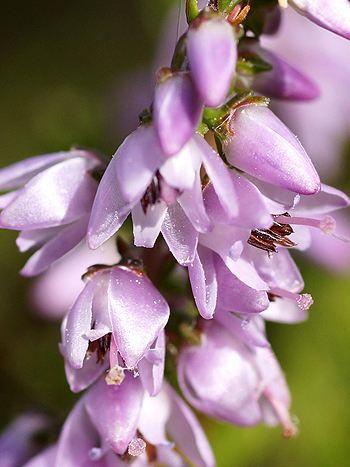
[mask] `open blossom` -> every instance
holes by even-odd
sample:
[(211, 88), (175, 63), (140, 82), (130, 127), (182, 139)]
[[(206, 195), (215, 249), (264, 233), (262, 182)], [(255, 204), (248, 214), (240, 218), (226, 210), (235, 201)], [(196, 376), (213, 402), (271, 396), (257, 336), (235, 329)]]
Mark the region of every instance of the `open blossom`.
[[(145, 362), (138, 368), (141, 373), (146, 372), (143, 376), (146, 387), (152, 387), (153, 377), (158, 380), (154, 383), (158, 389), (164, 375), (152, 372), (152, 365), (162, 365), (164, 358), (164, 341), (163, 330), (169, 318), (169, 307), (165, 300), (141, 270), (120, 265), (112, 267), (100, 267), (87, 273), (87, 284), (70, 310), (63, 324), (61, 351), (66, 361), (66, 372), (71, 388), (75, 391), (82, 390), (94, 381), (100, 374), (108, 369), (121, 368), (132, 369), (136, 367), (144, 357), (149, 361), (149, 365)], [(154, 353), (159, 354), (156, 360)]]
[(0, 205), (3, 209), (0, 215), (0, 227), (20, 231), (17, 241), (18, 248), (22, 251), (33, 249), (37, 250), (23, 268), (22, 275), (31, 276), (39, 274), (45, 270), (54, 262), (73, 248), (85, 237), (90, 211), (97, 188), (97, 183), (91, 173), (102, 165), (100, 160), (92, 153), (81, 150), (73, 150), (68, 152), (64, 152), (34, 157), (0, 170), (0, 190), (5, 191), (12, 190), (0, 198)]
[[(120, 386), (108, 386), (102, 378), (79, 401), (65, 422), (57, 444), (56, 458), (52, 466), (79, 467), (91, 466), (108, 467), (114, 465), (121, 466), (125, 465), (146, 466), (156, 462), (165, 465), (185, 465), (180, 451), (195, 465), (201, 467), (214, 467), (215, 463), (210, 447), (200, 426), (192, 412), (167, 384), (158, 396), (152, 398), (146, 395), (138, 378), (128, 375)], [(167, 436), (171, 437), (172, 443), (168, 440)]]
[(237, 57), (237, 51), (233, 27), (219, 15), (211, 14), (207, 16), (205, 10), (190, 26), (187, 35), (187, 50), (189, 66), (193, 79), (199, 94), (205, 105), (212, 107), (216, 107), (223, 104), (230, 88), (232, 80), (234, 75)]
[(213, 321), (205, 323), (200, 345), (184, 347), (181, 352), (178, 364), (178, 375), (181, 388), (188, 401), (198, 410), (212, 417), (235, 424), (243, 426), (251, 426), (263, 422), (269, 425), (282, 424), (286, 435), (291, 435), (296, 431), (289, 414), (290, 398), (289, 391), (282, 372), (274, 355), (270, 348), (249, 346), (225, 327)]
[(313, 194), (318, 192), (320, 188), (320, 182), (319, 177), (309, 157), (298, 140), (290, 131), (266, 106), (258, 105), (245, 105), (234, 111), (230, 118), (229, 127), (230, 134), (224, 139), (223, 149), (229, 162), (236, 167), (259, 179), (301, 194)]
[(223, 209), (230, 215), (236, 212), (235, 194), (228, 170), (218, 155), (200, 135), (195, 134), (180, 152), (166, 159), (160, 148), (152, 125), (138, 127), (121, 145), (107, 168), (99, 186), (92, 210), (88, 231), (88, 241), (91, 248), (96, 248), (118, 231), (131, 211), (132, 215), (134, 230), (134, 241), (137, 246), (152, 247), (161, 231), (172, 252), (181, 265), (192, 263), (199, 232), (210, 229), (210, 221), (204, 207), (200, 174), (202, 164), (214, 187)]

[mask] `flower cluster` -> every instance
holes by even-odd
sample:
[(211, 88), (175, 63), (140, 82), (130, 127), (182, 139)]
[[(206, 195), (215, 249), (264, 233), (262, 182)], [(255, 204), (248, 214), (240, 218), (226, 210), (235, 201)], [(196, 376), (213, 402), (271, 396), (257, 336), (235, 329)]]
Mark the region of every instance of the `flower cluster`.
[[(265, 320), (292, 324), (305, 320), (314, 299), (304, 291), (304, 281), (289, 251), (307, 249), (311, 242), (310, 230), (317, 229), (325, 235), (338, 236), (332, 212), (350, 205), (349, 198), (340, 191), (322, 183), (312, 161), (297, 138), (270, 109), (268, 97), (292, 100), (312, 100), (320, 93), (313, 80), (259, 44), (260, 34), (273, 34), (278, 28), (282, 1), (251, 9), (244, 1), (212, 1), (200, 12), (196, 1), (186, 1), (188, 28), (178, 41), (170, 67), (159, 69), (152, 105), (140, 115), (140, 125), (122, 143), (108, 164), (98, 153), (78, 149), (29, 159), (0, 170), (1, 208), (0, 227), (20, 231), (17, 241), (20, 251), (36, 250), (21, 272), (29, 277), (40, 273), (82, 243), (97, 251), (109, 240), (117, 243), (120, 257), (117, 263), (113, 256), (107, 264), (90, 264), (82, 278), (85, 285), (62, 322), (60, 350), (64, 359), (67, 379), (72, 392), (86, 391), (67, 418), (57, 442), (25, 465), (32, 467), (43, 465), (61, 466), (177, 465), (215, 466), (213, 455), (202, 429), (194, 414), (164, 377), (173, 382), (175, 375), (184, 398), (198, 411), (214, 418), (242, 426), (282, 424), (284, 436), (293, 436), (297, 430), (290, 412), (291, 399), (286, 381), (265, 333)], [(350, 38), (349, 2), (294, 1), (289, 4), (317, 24)], [(184, 286), (187, 271), (192, 294)], [(133, 234), (127, 226), (131, 214)]]

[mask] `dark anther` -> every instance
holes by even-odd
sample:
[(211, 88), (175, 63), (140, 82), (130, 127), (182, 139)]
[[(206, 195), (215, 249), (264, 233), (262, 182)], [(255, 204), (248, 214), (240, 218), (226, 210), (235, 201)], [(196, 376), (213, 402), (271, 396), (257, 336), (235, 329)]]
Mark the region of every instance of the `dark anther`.
[[(287, 237), (294, 232), (292, 228), (289, 224), (284, 224), (274, 221), (269, 229), (256, 229), (252, 231), (250, 236), (248, 240), (248, 244), (268, 252), (269, 253), (274, 253), (278, 252), (277, 245), (282, 246), (289, 248), (297, 245)], [(284, 213), (283, 216), (290, 217), (288, 213)]]
[(111, 338), (111, 333), (109, 333), (94, 341), (90, 341), (89, 344), (88, 348), (88, 352), (92, 354), (92, 353), (96, 352), (96, 356), (97, 358), (96, 363), (98, 363), (103, 364), (106, 353), (108, 352), (110, 348)]
[(147, 188), (141, 200), (141, 205), (144, 213), (146, 214), (148, 207), (148, 206), (156, 204), (160, 199), (160, 184), (161, 176), (159, 172), (160, 171), (157, 171), (154, 176), (151, 183), (150, 184)]

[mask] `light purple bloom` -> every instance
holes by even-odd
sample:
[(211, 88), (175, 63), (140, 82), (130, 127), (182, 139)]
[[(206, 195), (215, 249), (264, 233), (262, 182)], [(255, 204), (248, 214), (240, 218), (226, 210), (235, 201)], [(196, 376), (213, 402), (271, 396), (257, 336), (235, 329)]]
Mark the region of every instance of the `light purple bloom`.
[(335, 33), (348, 39), (350, 39), (350, 4), (348, 0), (289, 0), (290, 5), (298, 12), (306, 17), (318, 25)]
[(320, 188), (320, 182), (319, 177), (310, 159), (299, 141), (290, 131), (267, 107), (259, 105), (249, 105), (236, 109), (232, 114), (229, 125), (232, 135), (228, 135), (223, 144), (224, 151), (229, 162), (238, 168), (259, 179), (301, 194), (313, 194), (318, 192)]
[(200, 345), (184, 347), (181, 352), (178, 364), (178, 374), (180, 386), (187, 400), (198, 410), (212, 417), (235, 424), (243, 426), (251, 426), (261, 422), (274, 426), (278, 423), (282, 424), (286, 435), (294, 434), (295, 428), (289, 414), (290, 396), (283, 374), (275, 357), (270, 348), (249, 346), (228, 329), (214, 321), (205, 323)]
[[(111, 268), (105, 267), (89, 273), (88, 282), (69, 312), (62, 328), (62, 342), (61, 350), (66, 360), (66, 373), (72, 390), (78, 391), (83, 389), (90, 384), (103, 372), (109, 368), (109, 359), (113, 359), (112, 370), (114, 366), (134, 369), (137, 365), (144, 356), (148, 361), (139, 370), (145, 372), (144, 379), (146, 387), (150, 388), (153, 383), (157, 388), (163, 375), (152, 371), (152, 365), (161, 365), (164, 360), (164, 338), (162, 334), (169, 317), (169, 307), (164, 299), (143, 272), (137, 269), (123, 266), (115, 266)], [(111, 354), (106, 355), (110, 348), (114, 348)]]
[(212, 453), (204, 434), (194, 415), (170, 387), (166, 385), (160, 394), (152, 399), (146, 395), (138, 378), (128, 375), (120, 386), (107, 386), (103, 379), (96, 383), (77, 404), (66, 421), (59, 439), (55, 466), (76, 467), (91, 466), (108, 467), (114, 465), (122, 466), (131, 463), (120, 457), (125, 454), (130, 460), (132, 465), (145, 466), (155, 461), (171, 466), (182, 465), (180, 454), (173, 451), (174, 444), (168, 441), (166, 433), (170, 435), (176, 446), (196, 465), (206, 467), (213, 467), (215, 463)]
[(251, 87), (256, 91), (263, 95), (279, 99), (294, 100), (312, 100), (320, 96), (320, 91), (316, 83), (307, 76), (278, 55), (270, 51), (259, 46), (257, 41), (250, 39), (240, 42), (240, 50), (248, 60), (250, 55), (257, 55), (272, 66), (272, 70), (268, 71), (260, 72), (252, 77), (248, 77), (242, 76), (243, 84), (246, 80), (247, 87)]
[(134, 227), (134, 241), (137, 246), (152, 247), (161, 231), (172, 252), (180, 264), (190, 264), (193, 260), (199, 232), (207, 231), (212, 227), (204, 207), (200, 174), (202, 163), (211, 181), (223, 208), (229, 216), (235, 214), (238, 208), (235, 199), (235, 194), (228, 170), (218, 155), (201, 136), (195, 134), (180, 152), (169, 158), (165, 157), (158, 144), (153, 126), (140, 126), (121, 145), (107, 168), (99, 186), (93, 207), (88, 230), (89, 247), (96, 248), (117, 232), (131, 211)]
[(28, 261), (22, 271), (22, 275), (31, 276), (39, 274), (45, 270), (54, 262), (73, 248), (85, 237), (89, 215), (97, 188), (97, 183), (92, 176), (92, 172), (103, 164), (94, 154), (81, 150), (71, 151), (36, 157), (17, 163), (0, 171), (0, 190), (17, 190), (5, 195), (7, 201), (2, 200), (3, 209), (0, 215), (0, 227), (15, 230), (21, 231), (17, 241), (18, 248), (23, 252), (34, 248), (38, 250)]
[(178, 153), (194, 134), (200, 122), (203, 105), (198, 95), (191, 78), (190, 74), (186, 72), (179, 72), (163, 77), (161, 76), (159, 82), (156, 86), (153, 104), (153, 120), (156, 133), (161, 148), (165, 155), (169, 156)]
[(196, 20), (191, 23), (187, 36), (187, 52), (189, 67), (199, 94), (205, 105), (215, 107), (223, 104), (229, 91), (235, 70), (237, 56), (237, 52), (233, 27), (219, 15), (213, 15), (207, 18), (205, 15), (200, 15)]

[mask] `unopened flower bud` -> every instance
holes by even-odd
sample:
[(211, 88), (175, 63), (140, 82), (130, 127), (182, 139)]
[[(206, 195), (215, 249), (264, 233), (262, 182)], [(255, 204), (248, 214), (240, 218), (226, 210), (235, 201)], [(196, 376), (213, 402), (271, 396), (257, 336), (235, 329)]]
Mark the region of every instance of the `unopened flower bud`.
[(267, 107), (258, 105), (242, 106), (233, 112), (229, 125), (231, 134), (223, 141), (223, 148), (229, 162), (236, 167), (259, 179), (300, 194), (308, 195), (317, 193), (320, 189), (320, 179), (308, 155), (298, 140), (291, 132)]
[(187, 43), (187, 51), (190, 69), (199, 94), (203, 101), (207, 106), (216, 107), (223, 104), (229, 90), (235, 70), (237, 55), (236, 47), (233, 29), (221, 16), (216, 15), (208, 19), (200, 17), (192, 23), (188, 32)]
[(173, 74), (159, 82), (156, 87), (153, 105), (153, 115), (154, 125), (161, 148), (165, 155), (169, 156), (178, 153), (193, 135), (199, 123), (202, 109), (202, 104), (189, 74), (181, 72)]

